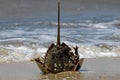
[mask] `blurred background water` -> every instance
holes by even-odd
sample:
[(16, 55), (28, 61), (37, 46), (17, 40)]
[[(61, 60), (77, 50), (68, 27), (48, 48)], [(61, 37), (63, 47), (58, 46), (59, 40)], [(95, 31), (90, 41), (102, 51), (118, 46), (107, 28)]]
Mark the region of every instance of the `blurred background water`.
[[(0, 0), (0, 62), (23, 61), (28, 61), (33, 58), (35, 57), (44, 56), (45, 53), (50, 44), (56, 42), (57, 24), (57, 0)], [(76, 44), (79, 48), (79, 53), (81, 57), (89, 58), (100, 57), (116, 57), (120, 56), (120, 5), (120, 1), (118, 0), (61, 0), (61, 40), (71, 46), (76, 46)]]

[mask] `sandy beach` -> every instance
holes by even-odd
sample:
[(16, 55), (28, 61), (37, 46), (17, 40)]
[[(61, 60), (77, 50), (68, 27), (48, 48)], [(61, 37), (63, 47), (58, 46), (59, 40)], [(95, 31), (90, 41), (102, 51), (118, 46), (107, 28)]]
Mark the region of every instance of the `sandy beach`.
[(57, 74), (53, 74), (43, 75), (37, 66), (35, 62), (26, 62), (10, 63), (0, 63), (0, 80), (119, 80), (120, 78), (120, 68), (119, 70), (120, 64), (120, 59), (118, 58), (92, 58), (90, 59), (85, 59), (84, 63), (80, 71), (81, 72), (74, 72), (68, 71), (70, 72), (62, 72)]

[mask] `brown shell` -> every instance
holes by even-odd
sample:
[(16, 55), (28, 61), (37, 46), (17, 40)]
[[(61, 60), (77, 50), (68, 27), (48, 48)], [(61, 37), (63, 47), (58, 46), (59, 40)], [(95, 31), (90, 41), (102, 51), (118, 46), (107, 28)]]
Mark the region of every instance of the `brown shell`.
[(39, 61), (37, 60), (36, 59), (38, 65), (38, 61), (39, 63), (39, 68), (42, 69), (43, 72), (46, 73), (56, 73), (64, 71), (78, 71), (80, 68), (82, 64), (83, 60), (84, 59), (79, 60), (78, 49), (77, 45), (74, 49), (74, 52), (72, 52), (71, 48), (64, 43), (63, 43), (59, 46), (52, 44), (51, 45), (48, 50), (45, 56), (43, 64), (40, 59)]

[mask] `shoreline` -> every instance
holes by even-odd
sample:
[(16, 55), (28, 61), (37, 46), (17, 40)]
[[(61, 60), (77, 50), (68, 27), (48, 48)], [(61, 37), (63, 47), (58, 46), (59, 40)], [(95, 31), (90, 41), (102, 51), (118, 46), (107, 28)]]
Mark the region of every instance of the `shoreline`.
[(120, 61), (119, 57), (115, 57), (117, 58), (93, 58), (85, 59), (85, 60), (82, 67), (81, 68), (80, 72), (73, 72), (71, 71), (58, 73), (56, 74), (51, 74), (43, 75), (39, 69), (35, 62), (21, 62), (5, 63), (0, 63), (0, 80), (47, 80), (45, 79), (50, 80), (57, 80), (55, 79), (60, 80), (119, 80), (120, 78), (120, 68), (119, 70), (120, 65)]

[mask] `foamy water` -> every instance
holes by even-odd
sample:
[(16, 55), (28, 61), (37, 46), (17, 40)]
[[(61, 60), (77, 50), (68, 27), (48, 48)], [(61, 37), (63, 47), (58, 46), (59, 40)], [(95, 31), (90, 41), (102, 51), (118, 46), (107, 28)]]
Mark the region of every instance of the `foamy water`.
[[(38, 45), (26, 46), (21, 46), (9, 45), (7, 46), (1, 46), (0, 49), (0, 62), (14, 62), (25, 61), (29, 61), (34, 58), (40, 57), (44, 57), (45, 54), (47, 50), (47, 47), (37, 46)], [(79, 48), (78, 51), (81, 58), (90, 58), (105, 57), (119, 57), (120, 55), (120, 46), (112, 46), (110, 45), (100, 44), (98, 45), (93, 45), (95, 46), (89, 45), (78, 45)], [(74, 47), (68, 43), (72, 48)]]

